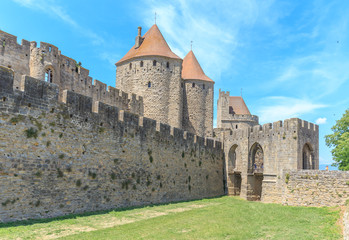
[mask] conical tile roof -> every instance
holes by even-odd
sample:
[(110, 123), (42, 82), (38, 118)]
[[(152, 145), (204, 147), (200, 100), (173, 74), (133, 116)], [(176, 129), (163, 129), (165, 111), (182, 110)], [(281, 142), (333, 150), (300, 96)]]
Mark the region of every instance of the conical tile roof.
[(143, 37), (144, 39), (142, 43), (139, 48), (135, 48), (135, 44), (125, 56), (116, 63), (116, 65), (117, 65), (127, 60), (129, 60), (133, 58), (144, 56), (161, 56), (176, 59), (182, 59), (173, 53), (167, 43), (156, 24), (154, 24), (144, 35)]
[(184, 60), (183, 58), (182, 69), (182, 78), (185, 80), (193, 79), (198, 80), (202, 80), (204, 81), (215, 82), (206, 76), (201, 67), (194, 54), (192, 50), (185, 56)]

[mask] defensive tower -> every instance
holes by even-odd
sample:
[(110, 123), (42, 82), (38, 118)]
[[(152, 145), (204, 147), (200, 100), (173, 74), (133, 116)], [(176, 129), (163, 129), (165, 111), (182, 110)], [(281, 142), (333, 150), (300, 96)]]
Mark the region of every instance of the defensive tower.
[(213, 129), (213, 103), (214, 81), (207, 77), (203, 71), (192, 50), (186, 55), (183, 61), (182, 77), (184, 82), (183, 99), (183, 129), (193, 133), (200, 136), (204, 136), (211, 137)]
[(183, 97), (181, 73), (182, 67), (182, 59), (172, 52), (156, 24), (154, 24), (142, 38), (141, 33), (141, 27), (138, 28), (138, 35), (136, 38), (135, 44), (123, 58), (116, 63), (117, 68), (116, 81), (116, 87), (128, 93), (135, 93), (143, 97), (144, 105), (144, 116), (150, 118), (157, 120), (175, 127), (182, 128), (182, 113)]
[(219, 98), (217, 102), (217, 129), (239, 129), (248, 127), (252, 127), (258, 124), (259, 121), (258, 116), (252, 115), (249, 110), (242, 97), (240, 96), (231, 96), (229, 91), (226, 92), (219, 89)]

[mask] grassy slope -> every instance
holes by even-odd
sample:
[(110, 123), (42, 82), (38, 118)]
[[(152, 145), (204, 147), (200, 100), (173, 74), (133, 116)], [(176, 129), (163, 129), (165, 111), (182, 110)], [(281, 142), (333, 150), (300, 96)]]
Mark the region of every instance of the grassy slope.
[(0, 239), (15, 239), (19, 237), (27, 239), (48, 239), (63, 236), (64, 239), (337, 239), (341, 238), (340, 230), (336, 223), (339, 217), (339, 211), (332, 208), (312, 208), (283, 206), (275, 204), (265, 204), (257, 202), (249, 202), (231, 197), (221, 197), (223, 198), (210, 199), (173, 204), (122, 211), (114, 211), (103, 214), (70, 218), (62, 220), (48, 221), (42, 223), (19, 226), (8, 226), (0, 225)]

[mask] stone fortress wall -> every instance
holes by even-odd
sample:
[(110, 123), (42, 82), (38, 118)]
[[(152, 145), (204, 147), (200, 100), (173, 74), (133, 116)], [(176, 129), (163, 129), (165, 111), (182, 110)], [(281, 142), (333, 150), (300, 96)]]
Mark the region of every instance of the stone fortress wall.
[(281, 197), (282, 195), (281, 203), (286, 205), (307, 206), (343, 206), (348, 204), (349, 192), (349, 171), (303, 170), (289, 170), (285, 169), (280, 182), (281, 188)]
[(39, 49), (36, 42), (30, 42), (26, 40), (22, 40), (21, 46), (17, 42), (17, 37), (0, 30), (0, 66), (4, 66), (14, 70), (14, 87), (19, 90), (22, 75), (30, 76), (42, 80), (46, 79), (55, 84), (59, 87), (61, 94), (65, 89), (92, 97), (94, 101), (99, 101), (143, 116), (143, 98), (134, 94), (125, 92), (107, 85), (97, 80), (92, 84), (92, 79), (89, 75), (89, 70), (81, 67), (77, 61), (61, 54), (57, 47), (51, 44), (41, 42)]
[(126, 61), (117, 66), (116, 79), (116, 87), (128, 93), (134, 93), (140, 96), (143, 96), (144, 106), (144, 116), (161, 121), (162, 122), (178, 128), (182, 128), (183, 86), (181, 77), (182, 61), (178, 59), (174, 59), (156, 56), (148, 56), (144, 57), (140, 57)]
[(183, 115), (183, 129), (187, 131), (195, 133), (200, 136), (212, 136), (213, 128), (213, 105), (214, 87), (214, 83), (205, 81), (195, 80), (184, 80)]
[(199, 137), (184, 131), (120, 109), (66, 89), (60, 94), (58, 85), (26, 76), (22, 77), (19, 90), (13, 87), (14, 74), (11, 69), (0, 67), (0, 178), (1, 182), (0, 207), (0, 221), (4, 222), (34, 218), (43, 218), (90, 211), (194, 199), (224, 195), (223, 174), (224, 155), (222, 144), (216, 141)]

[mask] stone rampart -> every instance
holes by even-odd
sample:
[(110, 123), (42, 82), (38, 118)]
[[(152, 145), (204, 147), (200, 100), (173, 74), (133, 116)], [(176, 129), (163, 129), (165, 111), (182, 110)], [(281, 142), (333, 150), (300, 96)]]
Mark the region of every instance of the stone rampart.
[(280, 183), (282, 186), (282, 202), (283, 204), (299, 206), (337, 206), (335, 205), (344, 206), (349, 196), (349, 171), (331, 171), (309, 170), (284, 170), (283, 173), (282, 180)]
[(0, 66), (11, 68), (14, 72), (14, 88), (19, 89), (22, 75), (27, 75), (41, 80), (45, 80), (47, 71), (50, 70), (52, 75), (48, 81), (56, 84), (59, 88), (61, 94), (64, 90), (68, 90), (88, 96), (93, 98), (94, 101), (99, 101), (143, 116), (143, 98), (134, 94), (128, 93), (107, 85), (97, 80), (93, 80), (89, 75), (89, 70), (84, 68), (75, 60), (66, 56), (62, 55), (60, 50), (55, 46), (49, 43), (41, 42), (39, 48), (35, 41), (30, 42), (23, 39), (21, 45), (17, 43), (17, 37), (0, 30)]
[(20, 89), (13, 89), (14, 74), (12, 70), (0, 67), (0, 179), (1, 183), (0, 206), (0, 222), (60, 216), (68, 214), (123, 207), (143, 205), (218, 196), (224, 194), (223, 183), (223, 169), (224, 155), (221, 143), (193, 135), (184, 131), (120, 109), (69, 90), (60, 93), (57, 85), (26, 76), (21, 79)]

